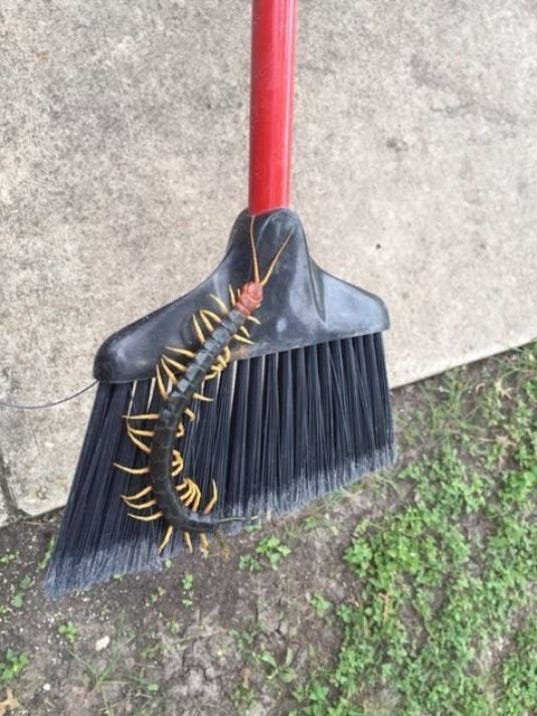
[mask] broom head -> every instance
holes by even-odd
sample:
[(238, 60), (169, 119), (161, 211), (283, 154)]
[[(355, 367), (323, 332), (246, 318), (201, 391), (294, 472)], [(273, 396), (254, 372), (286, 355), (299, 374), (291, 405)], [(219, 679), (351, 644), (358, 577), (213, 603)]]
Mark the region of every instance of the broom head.
[[(252, 344), (238, 342), (231, 346), (231, 364), (213, 380), (207, 380), (202, 391), (214, 401), (196, 404), (196, 419), (185, 423), (185, 434), (177, 443), (185, 464), (178, 482), (189, 476), (201, 490), (201, 507), (210, 500), (214, 479), (219, 494), (213, 513), (216, 519), (285, 513), (392, 462), (394, 454), (391, 414), (381, 333), (389, 326), (387, 310), (380, 299), (325, 272), (310, 257), (302, 224), (292, 210), (282, 209), (256, 217), (255, 229), (259, 265), (266, 265), (291, 231), (293, 235), (266, 287), (264, 301), (256, 315), (261, 324), (250, 326)], [(147, 466), (148, 456), (127, 437), (124, 415), (156, 414), (164, 403), (155, 380), (155, 368), (168, 346), (196, 350), (200, 344), (191, 318), (203, 308), (218, 312), (215, 296), (229, 306), (238, 288), (253, 276), (249, 237), (251, 216), (245, 211), (236, 219), (224, 258), (216, 270), (198, 288), (112, 335), (99, 349), (93, 371), (100, 384), (45, 586), (53, 596), (106, 580), (116, 574), (160, 568), (163, 560), (183, 548), (183, 535), (177, 532), (161, 555), (156, 554), (165, 526), (161, 520), (142, 522), (131, 518), (121, 495), (135, 494), (148, 486), (148, 475), (130, 474), (113, 466), (118, 463), (136, 470)], [(152, 426), (140, 419), (137, 430), (149, 430)], [(226, 530), (240, 530), (240, 523), (232, 523)]]

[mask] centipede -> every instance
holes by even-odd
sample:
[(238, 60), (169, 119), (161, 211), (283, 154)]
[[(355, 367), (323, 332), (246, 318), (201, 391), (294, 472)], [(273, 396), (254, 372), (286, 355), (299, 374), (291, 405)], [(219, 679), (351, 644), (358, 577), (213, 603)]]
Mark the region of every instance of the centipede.
[[(201, 510), (202, 495), (196, 480), (191, 477), (181, 477), (184, 469), (183, 453), (176, 447), (177, 441), (185, 436), (185, 419), (196, 420), (194, 401), (213, 402), (202, 391), (202, 385), (215, 378), (228, 367), (231, 359), (231, 347), (234, 343), (253, 344), (251, 332), (246, 324), (260, 325), (255, 314), (263, 303), (264, 290), (293, 234), (289, 232), (269, 264), (264, 276), (260, 275), (254, 235), (255, 216), (251, 218), (249, 235), (253, 277), (236, 290), (229, 286), (229, 303), (214, 294), (209, 294), (216, 309), (202, 309), (192, 317), (193, 328), (199, 347), (194, 351), (180, 346), (166, 346), (155, 368), (155, 382), (163, 402), (158, 412), (124, 415), (127, 435), (133, 444), (148, 457), (146, 466), (134, 468), (114, 462), (115, 467), (128, 474), (147, 477), (149, 484), (134, 494), (121, 496), (132, 518), (143, 522), (164, 521), (163, 535), (157, 549), (159, 554), (163, 552), (176, 531), (181, 531), (188, 551), (193, 552), (191, 532), (199, 536), (201, 550), (206, 556), (209, 546), (207, 533), (214, 533), (225, 522), (249, 518), (239, 517), (217, 519), (211, 514), (219, 498), (216, 482), (212, 479), (212, 494)], [(150, 428), (137, 426), (140, 421), (149, 422)]]

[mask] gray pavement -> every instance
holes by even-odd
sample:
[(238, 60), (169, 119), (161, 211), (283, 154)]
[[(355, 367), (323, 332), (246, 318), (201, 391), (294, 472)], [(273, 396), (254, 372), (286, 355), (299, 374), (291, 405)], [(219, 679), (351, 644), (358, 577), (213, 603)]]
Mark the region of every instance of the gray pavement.
[[(2, 80), (0, 87), (1, 338), (0, 399), (30, 403), (62, 397), (90, 382), (93, 356), (103, 337), (192, 288), (219, 261), (233, 218), (246, 204), (249, 35), (249, 3), (245, 0), (148, 3), (138, 0), (109, 3), (8, 2), (0, 10)], [(393, 318), (387, 344), (392, 385), (400, 385), (526, 342), (537, 336), (537, 7), (527, 0), (460, 2), (369, 0), (355, 2), (303, 0), (300, 7), (295, 152), (294, 205), (309, 232), (312, 254), (324, 268), (385, 298)], [(92, 400), (89, 394), (58, 409), (28, 413), (0, 411), (0, 522), (15, 518), (18, 510), (35, 515), (64, 503)]]

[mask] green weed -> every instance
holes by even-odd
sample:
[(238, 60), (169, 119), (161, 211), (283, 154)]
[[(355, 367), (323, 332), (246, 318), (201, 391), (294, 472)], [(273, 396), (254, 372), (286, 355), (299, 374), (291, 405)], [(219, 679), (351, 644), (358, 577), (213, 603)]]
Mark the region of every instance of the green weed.
[(275, 536), (267, 536), (259, 542), (256, 548), (256, 554), (265, 559), (274, 570), (277, 569), (281, 559), (291, 553), (290, 548), (285, 545)]
[(185, 607), (191, 608), (193, 605), (193, 595), (194, 579), (193, 574), (186, 571), (182, 579), (182, 588), (183, 592), (182, 603)]
[(9, 647), (0, 661), (0, 685), (7, 685), (15, 679), (19, 677), (28, 663), (28, 656), (24, 653), (18, 654), (11, 649)]
[(71, 643), (75, 641), (78, 635), (78, 629), (72, 622), (68, 622), (58, 626), (58, 634), (63, 638)]

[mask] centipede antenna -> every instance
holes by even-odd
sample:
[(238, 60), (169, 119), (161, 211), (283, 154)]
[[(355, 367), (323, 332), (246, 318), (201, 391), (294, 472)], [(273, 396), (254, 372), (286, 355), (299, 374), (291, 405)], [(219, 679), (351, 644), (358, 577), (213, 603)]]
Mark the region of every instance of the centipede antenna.
[(264, 287), (268, 282), (273, 272), (275, 267), (279, 260), (282, 254), (294, 233), (294, 229), (291, 229), (283, 243), (278, 250), (275, 255), (270, 264), (265, 276), (261, 281), (261, 285)]
[(258, 260), (254, 237), (254, 230), (255, 216), (251, 216), (250, 231), (249, 233), (251, 250), (253, 266), (254, 282), (259, 283), (260, 281), (260, 277)]

